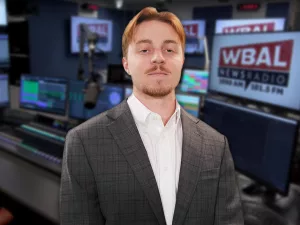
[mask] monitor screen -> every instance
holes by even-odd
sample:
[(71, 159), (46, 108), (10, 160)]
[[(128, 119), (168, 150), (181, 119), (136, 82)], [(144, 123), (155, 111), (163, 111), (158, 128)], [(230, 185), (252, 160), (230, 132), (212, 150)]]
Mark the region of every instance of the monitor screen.
[(214, 36), (210, 75), (209, 88), (212, 91), (265, 103), (296, 110), (300, 110), (300, 91), (299, 87), (300, 79), (300, 66), (299, 62), (300, 54), (300, 32), (279, 32), (277, 33), (263, 33), (218, 35)]
[(215, 29), (215, 33), (218, 34), (223, 34), (242, 33), (263, 32), (283, 31), (285, 27), (285, 18), (270, 18), (272, 19), (266, 18), (268, 19), (241, 19), (221, 20), (217, 20), (216, 22)]
[[(75, 17), (71, 17), (71, 52), (74, 53), (79, 53), (80, 51), (80, 24), (83, 24), (82, 23), (86, 24), (90, 32), (96, 33), (98, 36), (98, 43), (97, 41), (95, 52), (108, 52), (112, 51), (112, 28), (113, 24), (111, 20), (106, 20), (93, 18), (81, 17), (73, 16)], [(88, 44), (86, 40), (84, 47), (84, 52), (88, 53)]]
[(209, 72), (207, 71), (202, 70), (198, 69), (191, 69), (185, 68), (183, 71), (182, 78), (180, 86), (180, 90), (184, 92), (189, 92), (194, 93), (203, 94), (207, 93), (208, 84)]
[(9, 84), (8, 75), (4, 74), (0, 74), (0, 107), (8, 107), (9, 105)]
[(7, 24), (7, 11), (6, 4), (6, 0), (0, 0), (0, 26), (6, 26)]
[(127, 98), (132, 94), (133, 90), (133, 88), (131, 87), (125, 87), (125, 98)]
[(204, 53), (204, 43), (202, 39), (205, 35), (205, 28), (206, 24), (204, 20), (181, 20), (182, 24), (184, 28), (186, 36), (186, 40), (185, 53), (190, 54), (200, 54)]
[(296, 121), (249, 109), (233, 105), (210, 99), (206, 99), (203, 111), (203, 121), (208, 124), (227, 137), (236, 169), (255, 180), (286, 195), (288, 188), (291, 162), (294, 152), (295, 146), (295, 142), (297, 135), (298, 125)]
[(176, 98), (178, 102), (181, 106), (183, 108), (190, 114), (197, 118), (199, 118), (200, 104), (200, 96), (185, 94), (181, 93), (177, 93), (176, 96)]
[(23, 108), (56, 114), (65, 115), (66, 110), (67, 96), (68, 80), (64, 78), (48, 77), (37, 76), (25, 75), (21, 75), (20, 96), (20, 107)]
[(0, 68), (5, 68), (9, 67), (10, 63), (9, 47), (9, 43), (8, 36), (7, 34), (0, 34), (0, 64)]
[(69, 96), (69, 117), (76, 119), (86, 120), (112, 108), (120, 103), (124, 100), (124, 90), (122, 86), (109, 84), (104, 85), (103, 91), (99, 94), (97, 103), (94, 109), (86, 109), (84, 106), (84, 96), (83, 92), (84, 86), (84, 81), (70, 81)]

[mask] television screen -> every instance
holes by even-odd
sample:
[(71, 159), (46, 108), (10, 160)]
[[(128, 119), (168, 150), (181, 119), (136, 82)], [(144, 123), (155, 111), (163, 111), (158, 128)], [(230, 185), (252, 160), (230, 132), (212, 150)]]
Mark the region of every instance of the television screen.
[(0, 0), (0, 26), (6, 26), (7, 24), (7, 11), (6, 4), (6, 0)]
[(48, 77), (37, 76), (25, 75), (21, 75), (20, 94), (20, 107), (23, 108), (44, 112), (57, 114), (61, 115), (65, 115), (66, 110), (67, 96), (68, 80), (64, 78)]
[(300, 66), (299, 62), (300, 54), (300, 32), (280, 32), (276, 33), (263, 33), (220, 35), (215, 36), (213, 42), (213, 46), (209, 86), (209, 90), (217, 92), (275, 105), (281, 107), (297, 110), (300, 110), (300, 91), (299, 87), (300, 79)]
[(192, 54), (202, 54), (204, 51), (204, 43), (202, 39), (200, 38), (205, 36), (205, 28), (206, 24), (204, 20), (184, 20), (182, 21), (181, 21), (185, 31), (186, 36), (186, 40), (185, 53)]
[(283, 31), (285, 27), (285, 18), (274, 18), (270, 19), (251, 19), (221, 20), (217, 20), (216, 22), (215, 29), (215, 33), (217, 34), (221, 34), (242, 33), (262, 32), (266, 32)]
[[(74, 53), (79, 53), (80, 51), (80, 25), (81, 23), (86, 24), (90, 31), (97, 34), (99, 38), (98, 39), (98, 43), (97, 41), (95, 52), (108, 52), (112, 51), (112, 28), (113, 24), (111, 20), (107, 20), (82, 17), (78, 17), (74, 16), (75, 17), (71, 17), (71, 52)], [(84, 47), (84, 52), (88, 53), (88, 47), (87, 42), (86, 40)]]
[(208, 81), (209, 76), (209, 72), (207, 71), (202, 70), (198, 69), (191, 69), (185, 68), (183, 71), (182, 78), (180, 86), (180, 90), (183, 92), (199, 93), (203, 94), (207, 93)]
[(9, 106), (9, 84), (8, 75), (4, 74), (0, 74), (0, 107), (5, 107)]
[(288, 192), (290, 169), (295, 147), (295, 141), (297, 137), (298, 125), (297, 121), (261, 112), (255, 110), (233, 105), (212, 99), (206, 99), (203, 110), (203, 121), (227, 137), (236, 169), (258, 182), (278, 191), (284, 194)]
[(70, 81), (69, 96), (69, 117), (76, 119), (86, 120), (91, 118), (99, 114), (112, 108), (120, 103), (124, 100), (124, 90), (122, 86), (118, 85), (109, 84), (105, 84), (103, 91), (99, 94), (97, 103), (94, 109), (86, 109), (84, 106), (84, 95), (83, 91), (84, 87), (84, 81)]
[(9, 67), (10, 63), (9, 47), (9, 43), (8, 36), (7, 34), (0, 34), (0, 68), (5, 68)]
[(177, 93), (176, 96), (176, 98), (178, 102), (181, 106), (183, 108), (189, 113), (194, 116), (194, 117), (199, 118), (200, 104), (200, 96), (193, 95), (181, 93)]

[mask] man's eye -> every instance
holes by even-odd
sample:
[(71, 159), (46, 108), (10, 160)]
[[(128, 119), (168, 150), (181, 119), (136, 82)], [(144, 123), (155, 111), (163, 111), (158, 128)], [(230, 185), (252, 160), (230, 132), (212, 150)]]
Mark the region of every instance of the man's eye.
[(144, 50), (140, 50), (140, 52), (145, 53), (149, 52), (148, 51), (147, 49), (142, 49)]
[(167, 52), (175, 52), (171, 49), (167, 49)]

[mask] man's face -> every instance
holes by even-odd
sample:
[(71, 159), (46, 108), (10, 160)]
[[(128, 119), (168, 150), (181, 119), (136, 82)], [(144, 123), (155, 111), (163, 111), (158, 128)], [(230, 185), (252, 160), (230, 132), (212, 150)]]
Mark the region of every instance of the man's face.
[(175, 89), (179, 82), (184, 61), (184, 56), (181, 43), (178, 35), (175, 31), (172, 26), (166, 23), (158, 21), (146, 21), (139, 24), (134, 35), (133, 41), (129, 44), (127, 56), (123, 58), (123, 65), (125, 69), (132, 77), (134, 87), (140, 92), (153, 97), (162, 97), (167, 95)]

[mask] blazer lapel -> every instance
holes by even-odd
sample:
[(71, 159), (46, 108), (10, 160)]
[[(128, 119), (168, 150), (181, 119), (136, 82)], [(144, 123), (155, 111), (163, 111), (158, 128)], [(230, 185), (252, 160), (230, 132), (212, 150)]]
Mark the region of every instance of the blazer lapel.
[(156, 216), (158, 220), (160, 225), (165, 225), (166, 223), (160, 196), (154, 173), (146, 150), (139, 133), (135, 123), (129, 107), (125, 99), (119, 106), (108, 112), (108, 116), (114, 120), (108, 127), (119, 148), (123, 153), (129, 164), (134, 172), (136, 177), (143, 189), (148, 199), (153, 211)]
[(189, 115), (181, 107), (181, 116), (183, 133), (182, 152), (181, 166), (180, 171), (178, 189), (175, 209), (173, 221), (173, 225), (182, 225), (184, 221), (186, 214), (195, 191), (198, 182), (199, 172), (201, 171), (200, 164), (200, 159), (202, 158), (203, 150), (203, 140), (202, 135), (200, 135), (196, 124), (200, 121), (195, 119)]

